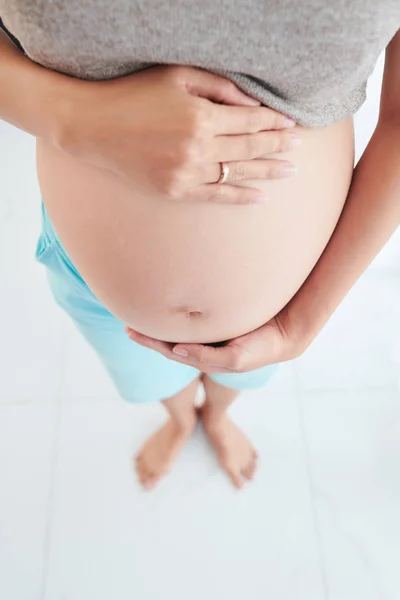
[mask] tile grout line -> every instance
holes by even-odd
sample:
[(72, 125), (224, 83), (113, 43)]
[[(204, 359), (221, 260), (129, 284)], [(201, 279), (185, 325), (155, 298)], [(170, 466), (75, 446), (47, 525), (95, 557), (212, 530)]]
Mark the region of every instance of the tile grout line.
[[(352, 393), (356, 394), (367, 393), (385, 393), (385, 392), (397, 394), (399, 390), (397, 383), (385, 385), (370, 386), (349, 388), (350, 387), (312, 388), (313, 389), (300, 388), (295, 371), (293, 371), (293, 381), (296, 387), (296, 391), (302, 394), (307, 394), (314, 395), (335, 393)], [(52, 401), (49, 399), (41, 400), (36, 397), (21, 397), (14, 400), (0, 401), (0, 412), (11, 407), (46, 406)], [(111, 402), (115, 402), (116, 392), (111, 391), (111, 393), (103, 396), (75, 396), (70, 399), (71, 405), (78, 404), (92, 404), (90, 403), (103, 404)], [(280, 390), (274, 391), (274, 395), (278, 396), (292, 393), (291, 389), (285, 390)]]
[(342, 394), (347, 393), (356, 394), (375, 393), (390, 392), (392, 393), (397, 391), (397, 387), (395, 382), (385, 385), (381, 385), (373, 386), (371, 385), (363, 387), (342, 387), (320, 388), (314, 388), (310, 389), (302, 388), (297, 384), (297, 391), (302, 394), (318, 395), (325, 394)]
[(310, 449), (307, 438), (304, 417), (304, 412), (301, 404), (300, 397), (301, 394), (297, 391), (296, 396), (296, 401), (301, 429), (303, 450), (306, 462), (306, 472), (310, 497), (310, 502), (312, 511), (314, 535), (316, 542), (319, 563), (325, 600), (329, 600), (330, 596), (329, 586), (327, 574), (325, 554), (323, 548), (322, 536), (319, 524), (318, 513), (315, 498), (316, 500), (315, 488), (313, 481), (310, 457), (311, 457)]
[(46, 600), (49, 570), (49, 566), (51, 549), (51, 532), (54, 520), (54, 502), (56, 475), (57, 471), (59, 454), (59, 436), (61, 429), (63, 406), (63, 390), (65, 381), (66, 369), (66, 361), (67, 341), (63, 327), (60, 333), (63, 338), (63, 342), (60, 351), (60, 363), (59, 382), (56, 394), (56, 404), (54, 422), (54, 429), (52, 443), (52, 454), (50, 468), (50, 481), (47, 505), (47, 515), (45, 523), (44, 536), (42, 551), (42, 566), (41, 587), (40, 596), (41, 600)]

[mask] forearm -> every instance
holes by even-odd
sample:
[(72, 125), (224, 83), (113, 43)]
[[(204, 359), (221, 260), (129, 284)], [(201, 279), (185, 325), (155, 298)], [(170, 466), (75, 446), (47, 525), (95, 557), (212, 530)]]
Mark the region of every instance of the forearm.
[(289, 304), (287, 308), (300, 337), (308, 343), (315, 337), (350, 290), (400, 224), (400, 123), (393, 121), (379, 123), (369, 144), (355, 170), (345, 207), (335, 230), (324, 252), (308, 278)]
[(64, 75), (56, 73), (39, 66), (21, 53), (0, 29), (0, 118), (35, 136), (50, 140), (57, 137), (57, 128), (59, 116), (63, 109), (63, 99), (66, 95), (71, 79)]

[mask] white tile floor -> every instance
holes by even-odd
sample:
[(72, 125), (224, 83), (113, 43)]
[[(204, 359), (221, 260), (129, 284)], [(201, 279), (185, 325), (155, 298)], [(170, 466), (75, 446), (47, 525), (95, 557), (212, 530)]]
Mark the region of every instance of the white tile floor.
[[(130, 456), (163, 418), (160, 406), (133, 407), (121, 402), (93, 354), (54, 304), (47, 289), (43, 271), (33, 260), (39, 220), (39, 195), (34, 172), (33, 141), (0, 122), (0, 370), (0, 597), (9, 600), (158, 600), (162, 597), (194, 600), (247, 597), (256, 600), (397, 600), (400, 595), (399, 555), (400, 551), (400, 428), (399, 349), (394, 346), (399, 337), (400, 237), (396, 236), (363, 277), (306, 355), (284, 369), (267, 390), (245, 394), (231, 410), (258, 445), (263, 460), (255, 483), (239, 494), (227, 484), (199, 430), (183, 453), (173, 473), (151, 495), (141, 491), (134, 480)], [(375, 124), (381, 62), (372, 79), (369, 100), (357, 117), (357, 149), (359, 156)]]

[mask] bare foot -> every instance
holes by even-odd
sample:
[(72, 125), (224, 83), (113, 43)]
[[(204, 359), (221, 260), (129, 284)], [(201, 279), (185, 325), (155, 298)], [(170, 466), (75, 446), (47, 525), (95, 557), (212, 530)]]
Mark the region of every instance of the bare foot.
[(221, 466), (229, 476), (235, 487), (242, 488), (244, 484), (244, 478), (248, 479), (252, 479), (256, 470), (257, 454), (252, 445), (245, 435), (233, 421), (225, 414), (214, 419), (208, 414), (206, 409), (203, 409), (202, 419), (204, 428), (207, 435), (218, 456), (219, 462)]
[(150, 490), (157, 484), (161, 477), (169, 472), (173, 462), (184, 444), (190, 436), (194, 429), (196, 424), (196, 419), (194, 414), (193, 419), (183, 426), (171, 418), (154, 434), (150, 438), (144, 445), (136, 457), (135, 464), (139, 480), (145, 489)]

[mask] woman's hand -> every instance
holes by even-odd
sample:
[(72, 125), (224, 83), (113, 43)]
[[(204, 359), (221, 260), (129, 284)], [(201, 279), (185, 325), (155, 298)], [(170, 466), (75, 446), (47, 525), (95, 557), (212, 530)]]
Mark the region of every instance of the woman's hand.
[[(156, 66), (118, 79), (107, 81), (84, 81), (71, 79), (63, 113), (54, 142), (57, 147), (83, 161), (108, 170), (129, 182), (142, 186), (144, 193), (189, 201), (213, 202), (243, 204), (262, 201), (263, 192), (252, 187), (234, 185), (243, 180), (267, 179), (286, 177), (293, 173), (284, 169), (292, 166), (288, 161), (259, 158), (264, 155), (286, 151), (293, 147), (293, 133), (284, 129), (292, 127), (296, 124), (281, 114), (266, 107), (239, 90), (234, 83), (222, 77), (197, 68), (181, 66)], [(222, 161), (229, 163), (230, 173), (226, 183), (217, 186)]]
[(300, 329), (293, 318), (287, 306), (281, 312), (268, 322), (256, 330), (229, 341), (225, 346), (215, 347), (199, 344), (175, 344), (159, 341), (140, 334), (127, 327), (126, 332), (132, 341), (156, 351), (172, 360), (195, 367), (202, 372), (210, 374), (215, 373), (230, 372), (237, 373), (250, 371), (267, 365), (290, 360), (302, 354), (312, 341), (300, 333)]

